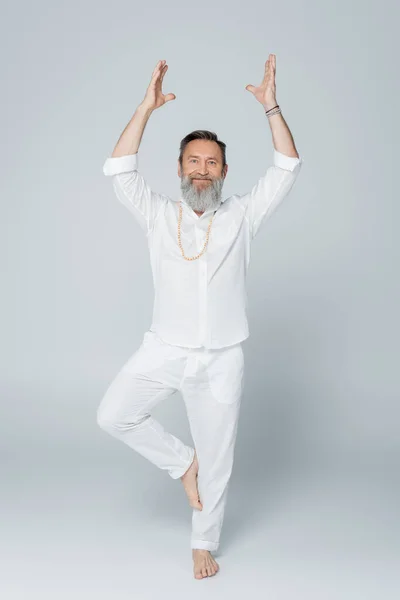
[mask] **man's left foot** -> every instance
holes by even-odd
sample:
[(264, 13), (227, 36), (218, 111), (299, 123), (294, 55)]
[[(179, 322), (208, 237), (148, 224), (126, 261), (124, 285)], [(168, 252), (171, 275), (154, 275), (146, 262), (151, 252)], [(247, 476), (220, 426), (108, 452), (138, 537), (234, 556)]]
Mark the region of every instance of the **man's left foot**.
[(194, 578), (199, 579), (215, 575), (219, 571), (219, 566), (211, 554), (208, 550), (198, 549), (193, 549), (192, 552), (194, 564)]

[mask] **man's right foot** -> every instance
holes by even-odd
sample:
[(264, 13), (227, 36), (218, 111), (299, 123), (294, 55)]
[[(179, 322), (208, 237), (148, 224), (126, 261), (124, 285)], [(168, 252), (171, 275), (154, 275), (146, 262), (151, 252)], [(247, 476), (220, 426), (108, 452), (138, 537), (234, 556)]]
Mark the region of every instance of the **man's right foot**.
[(197, 476), (199, 468), (196, 452), (195, 452), (193, 461), (191, 465), (181, 478), (185, 491), (189, 500), (190, 506), (199, 510), (202, 510), (202, 505), (200, 501), (197, 483)]

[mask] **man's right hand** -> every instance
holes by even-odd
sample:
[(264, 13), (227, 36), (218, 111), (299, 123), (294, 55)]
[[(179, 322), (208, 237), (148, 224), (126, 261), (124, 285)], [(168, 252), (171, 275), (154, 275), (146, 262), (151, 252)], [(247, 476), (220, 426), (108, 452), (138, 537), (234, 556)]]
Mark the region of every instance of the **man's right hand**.
[(165, 60), (160, 60), (157, 64), (153, 72), (152, 77), (144, 98), (120, 136), (120, 137), (110, 158), (116, 158), (136, 154), (138, 151), (146, 124), (153, 111), (171, 100), (175, 100), (175, 95), (171, 93), (164, 95), (161, 89), (163, 79), (168, 67)]
[(165, 60), (160, 60), (157, 64), (153, 72), (152, 77), (144, 98), (141, 104), (148, 110), (154, 110), (162, 106), (169, 101), (173, 100), (177, 97), (172, 93), (164, 95), (161, 88), (164, 76), (168, 68)]

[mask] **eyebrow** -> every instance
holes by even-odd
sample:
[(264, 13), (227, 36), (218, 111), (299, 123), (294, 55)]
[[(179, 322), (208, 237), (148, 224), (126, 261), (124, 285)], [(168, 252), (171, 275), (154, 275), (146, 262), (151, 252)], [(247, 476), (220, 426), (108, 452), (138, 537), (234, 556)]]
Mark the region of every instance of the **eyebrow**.
[[(190, 155), (186, 158), (199, 158), (199, 155)], [(214, 156), (209, 156), (206, 158), (208, 158), (218, 161), (218, 158)]]

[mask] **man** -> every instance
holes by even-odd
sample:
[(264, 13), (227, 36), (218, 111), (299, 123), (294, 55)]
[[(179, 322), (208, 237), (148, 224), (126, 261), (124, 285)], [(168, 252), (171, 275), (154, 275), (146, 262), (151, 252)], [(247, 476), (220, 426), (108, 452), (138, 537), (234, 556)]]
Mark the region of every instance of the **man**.
[[(168, 67), (165, 60), (159, 61), (154, 70), (145, 97), (121, 135), (111, 157), (107, 158), (103, 168), (105, 175), (112, 176), (116, 196), (132, 213), (145, 233), (148, 241), (155, 293), (152, 324), (139, 348), (128, 360), (108, 388), (98, 410), (98, 422), (101, 427), (130, 446), (173, 478), (181, 480), (193, 511), (191, 543), (195, 577), (199, 579), (217, 574), (219, 566), (212, 554), (218, 548), (233, 461), (239, 413), (244, 381), (244, 365), (242, 343), (249, 335), (246, 313), (245, 280), (250, 258), (250, 245), (261, 225), (289, 192), (297, 178), (302, 160), (297, 153), (293, 139), (277, 104), (275, 86), (276, 56), (270, 53), (261, 85), (246, 87), (263, 106), (271, 128), (274, 146), (274, 162), (249, 193), (222, 200), (221, 192), (228, 169), (225, 152), (226, 146), (214, 133), (202, 130), (192, 132), (181, 141), (177, 172), (181, 180), (181, 198), (177, 201), (153, 191), (138, 171), (138, 150), (146, 123), (153, 111), (176, 98), (174, 94), (162, 94), (162, 82)], [(150, 415), (153, 406), (179, 390), (182, 394), (195, 447), (188, 446), (167, 431)]]

